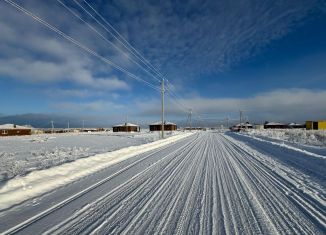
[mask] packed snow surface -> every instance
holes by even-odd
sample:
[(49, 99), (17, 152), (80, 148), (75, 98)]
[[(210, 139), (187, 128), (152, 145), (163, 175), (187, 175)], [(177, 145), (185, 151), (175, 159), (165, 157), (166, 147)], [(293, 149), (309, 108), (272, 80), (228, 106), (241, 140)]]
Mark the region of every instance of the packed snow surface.
[[(93, 173), (39, 198), (34, 198), (0, 213), (0, 232), (23, 234), (201, 234), (326, 234), (326, 220), (325, 159), (311, 156), (293, 149), (280, 151), (280, 146), (252, 139), (248, 136), (224, 134), (212, 132), (200, 132), (159, 148), (133, 157)], [(306, 167), (303, 163), (310, 163)]]
[(155, 149), (166, 145), (175, 141), (187, 137), (193, 133), (184, 133), (153, 142), (137, 146), (132, 146), (111, 152), (99, 154), (86, 158), (79, 159), (75, 161), (47, 169), (32, 172), (28, 175), (10, 180), (0, 189), (0, 211), (20, 203), (26, 200), (43, 194), (58, 187), (74, 181), (95, 172), (141, 153)]
[(282, 140), (295, 143), (307, 145), (317, 146), (321, 146), (326, 147), (326, 131), (324, 130), (316, 130), (294, 129), (264, 129), (260, 130), (253, 129), (246, 132), (249, 135), (263, 137), (267, 137), (275, 139)]
[[(155, 140), (159, 139), (159, 132), (151, 132), (143, 132), (137, 133), (117, 133), (109, 132), (87, 133), (48, 134), (25, 136), (0, 137), (0, 182), (10, 179), (16, 176), (23, 176), (32, 171), (44, 169), (59, 165), (79, 159), (97, 154), (115, 150), (130, 146), (135, 146), (151, 142)], [(173, 134), (171, 132), (167, 132), (168, 136)]]

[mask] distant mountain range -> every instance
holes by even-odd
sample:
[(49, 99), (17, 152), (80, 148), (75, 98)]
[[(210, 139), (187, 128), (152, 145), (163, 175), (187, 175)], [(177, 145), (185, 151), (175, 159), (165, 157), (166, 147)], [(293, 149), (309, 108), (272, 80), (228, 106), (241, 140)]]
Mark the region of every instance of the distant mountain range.
[[(29, 125), (36, 128), (51, 128), (51, 121), (54, 121), (54, 128), (66, 128), (69, 121), (69, 127), (74, 128), (81, 128), (83, 125), (83, 119), (84, 121), (84, 127), (112, 127), (112, 125), (124, 123), (126, 121), (116, 117), (98, 116), (92, 116), (84, 117), (69, 115), (48, 114), (40, 113), (26, 113), (28, 114), (6, 115), (0, 114), (0, 124), (8, 124), (25, 125)], [(206, 121), (205, 123), (193, 121), (193, 126), (197, 126), (216, 127), (226, 123), (215, 123), (214, 121), (208, 122)], [(148, 125), (154, 121), (143, 121), (139, 122), (132, 120), (129, 121), (136, 124), (140, 124), (141, 128), (148, 128)], [(169, 119), (167, 120), (176, 123), (179, 127), (183, 127), (187, 126), (186, 120), (177, 120)]]
[[(53, 121), (55, 128), (62, 128), (67, 127), (69, 121), (69, 126), (73, 128), (82, 127), (83, 123), (83, 118), (79, 118), (70, 116), (62, 116), (54, 114), (43, 114), (27, 113), (29, 114), (24, 114), (5, 116), (0, 114), (0, 124), (4, 124), (9, 123), (20, 125), (30, 125), (37, 128), (51, 128), (51, 121)], [(84, 118), (85, 127), (105, 127), (110, 126), (109, 123), (104, 121), (88, 118)]]

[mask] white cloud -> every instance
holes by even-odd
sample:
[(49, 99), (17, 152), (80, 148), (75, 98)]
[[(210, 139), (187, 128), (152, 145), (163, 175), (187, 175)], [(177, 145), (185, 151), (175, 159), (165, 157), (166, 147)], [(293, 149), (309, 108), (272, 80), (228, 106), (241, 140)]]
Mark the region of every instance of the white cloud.
[[(130, 86), (125, 82), (112, 74), (112, 68), (108, 65), (103, 63), (91, 56), (86, 54), (78, 48), (44, 28), (44, 27), (27, 16), (17, 11), (4, 2), (0, 2), (0, 24), (2, 32), (0, 36), (0, 75), (27, 82), (38, 83), (55, 83), (68, 81), (77, 86), (82, 86), (95, 89), (110, 90), (123, 90), (130, 89)], [(58, 8), (58, 4), (50, 3), (48, 5), (40, 3), (36, 4), (32, 1), (25, 1), (24, 6), (50, 22), (60, 28), (65, 28), (67, 33), (73, 35), (87, 45), (100, 51), (104, 54), (111, 53), (112, 49), (98, 42), (100, 40), (87, 30), (86, 26), (75, 20), (70, 16), (66, 14), (62, 14), (62, 9)], [(119, 56), (113, 53), (110, 54), (118, 60)], [(53, 14), (53, 12), (60, 12), (60, 14)]]
[[(325, 119), (326, 115), (326, 90), (295, 89), (282, 89), (258, 94), (254, 96), (245, 98), (207, 98), (195, 97), (178, 101), (187, 107), (192, 108), (199, 114), (209, 114), (213, 116), (225, 115), (238, 116), (238, 110), (244, 110), (249, 119), (256, 121), (266, 120), (283, 121), (303, 121), (307, 119)], [(141, 115), (157, 115), (160, 113), (159, 100), (145, 102), (141, 101), (137, 103), (138, 110), (140, 111)], [(168, 114), (172, 116), (179, 115), (186, 117), (184, 112), (180, 111), (180, 108), (175, 104), (167, 101), (166, 109)]]
[(99, 78), (95, 80), (92, 86), (96, 88), (101, 88), (105, 87), (108, 89), (112, 90), (116, 90), (121, 89), (119, 90), (125, 89), (123, 90), (129, 89), (129, 87), (126, 82), (120, 80), (115, 77), (111, 77), (113, 78)]
[[(312, 10), (316, 7), (318, 0), (262, 1), (253, 1), (241, 0), (234, 4), (229, 4), (225, 1), (192, 1), (185, 5), (175, 1), (167, 1), (153, 4), (146, 1), (135, 2), (125, 1), (113, 2), (97, 6), (103, 15), (107, 14), (108, 18), (123, 35), (155, 65), (161, 68), (173, 78), (178, 77), (182, 79), (222, 71), (257, 53), (261, 47), (285, 35), (294, 28), (296, 23), (301, 20)], [(83, 80), (96, 79), (98, 72), (109, 72), (111, 68), (83, 53), (71, 44), (58, 37), (33, 20), (12, 8), (7, 4), (1, 1), (0, 16), (0, 25), (3, 33), (0, 37), (1, 74), (28, 81), (45, 81), (70, 80), (74, 82), (83, 84)], [(139, 71), (126, 57), (108, 45), (84, 25), (66, 11), (56, 1), (44, 3), (27, 0), (22, 3), (27, 8), (88, 46), (128, 69)], [(114, 44), (121, 48), (120, 44), (113, 40)], [(78, 12), (75, 4), (70, 4), (76, 7), (74, 12)], [(84, 74), (86, 78), (75, 74)], [(104, 31), (98, 27), (100, 32)], [(95, 3), (91, 4), (96, 7)]]
[(94, 100), (96, 101), (86, 102), (62, 102), (51, 105), (56, 109), (64, 112), (81, 113), (86, 113), (90, 114), (90, 112), (101, 113), (113, 113), (117, 111), (117, 110), (121, 110), (125, 108), (125, 106), (110, 101), (98, 100)]

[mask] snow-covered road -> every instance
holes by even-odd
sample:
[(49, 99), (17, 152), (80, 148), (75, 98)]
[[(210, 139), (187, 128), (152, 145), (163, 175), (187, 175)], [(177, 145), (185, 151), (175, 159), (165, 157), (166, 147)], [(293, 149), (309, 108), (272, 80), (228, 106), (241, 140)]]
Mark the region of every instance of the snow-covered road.
[[(254, 149), (241, 142), (223, 134), (211, 132), (201, 132), (163, 147), (121, 162), (45, 195), (34, 202), (28, 202), (2, 213), (0, 220), (0, 232), (9, 233), (32, 234), (44, 233), (51, 234), (201, 234), (326, 234), (326, 214), (325, 188), (320, 184), (311, 180), (305, 181), (304, 173)], [(325, 159), (320, 159), (321, 164), (325, 164)]]

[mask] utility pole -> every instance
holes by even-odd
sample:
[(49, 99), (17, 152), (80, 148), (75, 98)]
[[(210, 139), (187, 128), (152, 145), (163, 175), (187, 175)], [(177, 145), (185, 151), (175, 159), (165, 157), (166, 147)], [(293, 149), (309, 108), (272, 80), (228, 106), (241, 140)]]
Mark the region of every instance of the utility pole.
[(165, 94), (164, 85), (164, 78), (162, 78), (161, 91), (161, 103), (162, 107), (161, 114), (161, 118), (162, 124), (160, 125), (162, 125), (161, 129), (162, 139), (164, 138), (164, 92)]
[(240, 112), (240, 120), (239, 127), (241, 130), (242, 126), (242, 119), (243, 111), (242, 110), (238, 111)]
[(191, 132), (192, 126), (192, 109), (189, 109), (188, 118), (188, 125), (190, 129)]
[(51, 123), (52, 131), (51, 131), (53, 135), (54, 131), (54, 121), (52, 119)]

